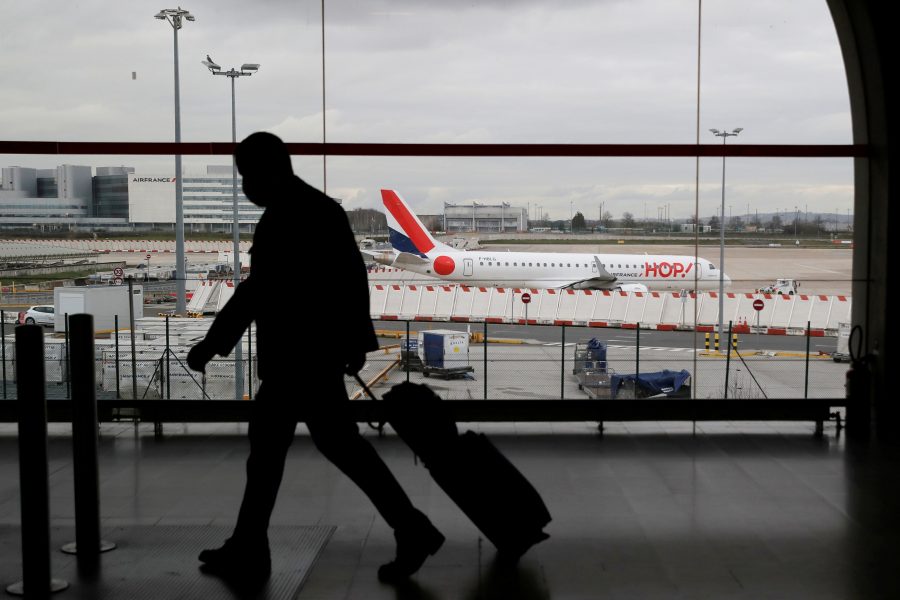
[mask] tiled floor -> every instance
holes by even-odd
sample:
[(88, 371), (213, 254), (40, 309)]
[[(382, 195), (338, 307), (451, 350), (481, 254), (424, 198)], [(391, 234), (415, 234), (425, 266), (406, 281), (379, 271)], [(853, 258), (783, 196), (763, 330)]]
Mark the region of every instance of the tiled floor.
[[(398, 438), (367, 433), (419, 507), (428, 514), (449, 539), (408, 586), (398, 589), (377, 582), (376, 567), (393, 556), (392, 533), (358, 489), (321, 457), (301, 430), (292, 448), (273, 525), (336, 525), (336, 530), (297, 597), (301, 599), (439, 599), (712, 598), (844, 599), (900, 598), (900, 467), (897, 454), (850, 447), (831, 430), (823, 439), (814, 439), (811, 424), (726, 423), (698, 425), (696, 437), (690, 424), (609, 424), (602, 438), (592, 424), (516, 424), (480, 426), (540, 490), (555, 520), (546, 528), (552, 537), (529, 552), (516, 570), (497, 570), (493, 564), (494, 550), (430, 478)], [(101, 446), (101, 507), (104, 525), (232, 525), (240, 500), (247, 443), (239, 425), (168, 425), (163, 439), (155, 439), (150, 428), (105, 424)], [(50, 447), (51, 523), (69, 527), (73, 521), (71, 443), (67, 427), (51, 426)], [(19, 524), (18, 472), (15, 426), (0, 426), (0, 527)]]

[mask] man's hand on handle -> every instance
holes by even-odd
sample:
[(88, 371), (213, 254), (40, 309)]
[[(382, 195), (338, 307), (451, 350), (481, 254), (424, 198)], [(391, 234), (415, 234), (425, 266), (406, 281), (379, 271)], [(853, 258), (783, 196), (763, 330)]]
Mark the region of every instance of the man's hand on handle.
[(205, 368), (208, 362), (212, 359), (216, 352), (211, 348), (209, 343), (204, 340), (194, 346), (189, 352), (187, 356), (187, 363), (190, 368), (196, 371), (205, 372)]
[(355, 375), (362, 369), (366, 361), (366, 353), (359, 353), (353, 355), (349, 358), (344, 372), (348, 375)]

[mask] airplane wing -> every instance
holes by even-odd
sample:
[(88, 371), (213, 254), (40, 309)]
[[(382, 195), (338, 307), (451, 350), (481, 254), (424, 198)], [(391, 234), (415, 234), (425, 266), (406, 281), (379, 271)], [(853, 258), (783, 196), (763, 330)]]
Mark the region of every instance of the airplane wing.
[(597, 269), (597, 275), (593, 277), (576, 281), (564, 286), (565, 288), (578, 289), (613, 289), (618, 279), (607, 271), (600, 261), (598, 257), (594, 256), (594, 263)]
[(394, 260), (393, 265), (403, 269), (403, 265), (410, 266), (417, 266), (430, 264), (430, 260), (408, 252), (399, 252)]

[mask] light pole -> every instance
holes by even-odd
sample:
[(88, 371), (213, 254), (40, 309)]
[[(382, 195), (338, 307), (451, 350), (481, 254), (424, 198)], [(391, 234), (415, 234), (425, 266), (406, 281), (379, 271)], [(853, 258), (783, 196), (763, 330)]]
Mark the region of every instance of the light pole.
[[(724, 253), (725, 241), (724, 216), (725, 200), (725, 145), (729, 136), (736, 136), (744, 129), (740, 128), (735, 128), (732, 132), (720, 131), (717, 129), (710, 129), (714, 136), (722, 137), (723, 141), (722, 182), (721, 209), (720, 237), (719, 292), (719, 305), (718, 332), (721, 340), (725, 333), (723, 328), (724, 306), (724, 269), (725, 257)], [(730, 349), (730, 340), (725, 340), (726, 347)]]
[[(220, 67), (207, 54), (207, 60), (201, 61), (213, 75), (220, 75), (229, 77), (231, 81), (231, 109), (232, 142), (236, 143), (235, 79), (241, 76), (250, 76), (258, 70), (260, 64), (247, 63), (243, 64), (239, 71), (234, 68), (223, 72)], [(232, 153), (233, 181), (233, 281), (236, 289), (240, 282), (241, 269), (240, 264), (240, 240), (239, 211), (237, 191), (237, 174), (235, 157)], [(234, 351), (235, 359), (235, 399), (240, 401), (243, 397), (242, 341), (238, 341)]]
[[(186, 310), (186, 282), (183, 197), (182, 172), (182, 157), (180, 153), (175, 155), (176, 231), (176, 313), (183, 314)], [(178, 30), (183, 26), (183, 20), (194, 21), (195, 17), (186, 10), (179, 7), (175, 9), (162, 9), (155, 15), (156, 19), (169, 21), (174, 33), (174, 87), (175, 109), (175, 143), (181, 143), (180, 106), (179, 66), (178, 43)]]

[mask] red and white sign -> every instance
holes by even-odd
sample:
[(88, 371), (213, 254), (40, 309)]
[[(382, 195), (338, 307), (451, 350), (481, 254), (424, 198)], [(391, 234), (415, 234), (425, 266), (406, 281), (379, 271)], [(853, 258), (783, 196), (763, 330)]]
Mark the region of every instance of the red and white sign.
[(764, 303), (762, 299), (757, 299), (753, 301), (752, 307), (757, 311), (762, 311), (764, 307)]
[(526, 292), (521, 295), (521, 301), (525, 304), (529, 304), (531, 301), (531, 295)]
[(122, 278), (124, 275), (124, 269), (120, 267), (116, 267), (113, 269), (113, 273), (114, 277), (118, 278)]

